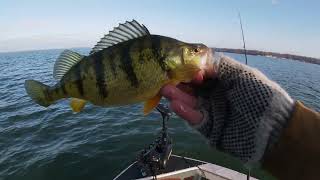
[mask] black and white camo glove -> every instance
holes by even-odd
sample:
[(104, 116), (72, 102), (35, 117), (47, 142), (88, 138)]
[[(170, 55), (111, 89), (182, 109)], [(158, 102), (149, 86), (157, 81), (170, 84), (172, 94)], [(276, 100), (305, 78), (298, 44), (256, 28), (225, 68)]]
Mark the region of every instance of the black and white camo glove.
[(198, 92), (200, 105), (199, 106), (204, 116), (203, 121), (199, 124), (192, 126), (196, 129), (208, 139), (211, 145), (224, 152), (229, 153), (247, 163), (260, 161), (266, 149), (276, 142), (282, 130), (286, 126), (294, 107), (294, 102), (290, 96), (276, 83), (270, 80), (258, 70), (242, 64), (226, 56), (214, 57), (214, 67), (217, 71), (217, 81), (211, 86), (209, 91)]

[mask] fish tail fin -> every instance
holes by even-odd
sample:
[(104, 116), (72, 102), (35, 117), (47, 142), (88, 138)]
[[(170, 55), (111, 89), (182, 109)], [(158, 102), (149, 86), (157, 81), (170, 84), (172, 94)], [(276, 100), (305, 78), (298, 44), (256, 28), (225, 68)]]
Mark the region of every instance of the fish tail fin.
[(49, 89), (50, 87), (40, 82), (32, 80), (26, 80), (25, 83), (25, 88), (27, 93), (32, 99), (33, 100), (38, 104), (42, 106), (47, 107), (53, 103), (55, 101), (48, 97)]

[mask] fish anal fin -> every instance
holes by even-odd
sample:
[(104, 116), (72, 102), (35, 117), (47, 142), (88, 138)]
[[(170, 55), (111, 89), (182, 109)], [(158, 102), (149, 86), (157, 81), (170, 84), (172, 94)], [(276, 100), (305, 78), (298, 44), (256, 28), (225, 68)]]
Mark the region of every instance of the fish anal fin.
[(144, 107), (144, 111), (143, 109), (144, 115), (145, 115), (149, 114), (159, 103), (161, 99), (162, 96), (159, 94), (157, 94), (157, 95), (150, 99), (145, 102)]
[(81, 99), (76, 98), (72, 98), (70, 102), (70, 105), (74, 113), (75, 112), (80, 112), (84, 107), (86, 103), (86, 101)]

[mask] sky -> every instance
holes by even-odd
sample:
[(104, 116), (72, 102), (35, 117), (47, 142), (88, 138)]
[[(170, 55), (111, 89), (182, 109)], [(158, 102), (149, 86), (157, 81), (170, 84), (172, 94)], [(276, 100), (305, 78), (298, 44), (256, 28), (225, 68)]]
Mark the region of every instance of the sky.
[(320, 58), (320, 1), (314, 0), (227, 0), (223, 1), (207, 0), (93, 0), (56, 0), (52, 1), (36, 0), (0, 0), (0, 52), (15, 51), (80, 47), (93, 47), (103, 35), (120, 23), (134, 19), (146, 26), (152, 34), (157, 34), (167, 36), (187, 42), (203, 43), (211, 47), (242, 48), (242, 39), (238, 15), (239, 11), (242, 17), (247, 49), (253, 49), (309, 56)]

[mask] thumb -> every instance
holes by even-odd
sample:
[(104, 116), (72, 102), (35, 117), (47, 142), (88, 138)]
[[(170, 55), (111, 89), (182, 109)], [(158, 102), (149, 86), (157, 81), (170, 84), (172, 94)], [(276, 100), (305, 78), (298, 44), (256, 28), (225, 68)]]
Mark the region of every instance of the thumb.
[(179, 116), (183, 119), (184, 119), (192, 125), (196, 125), (201, 123), (203, 119), (203, 114), (198, 110), (194, 109), (191, 107), (187, 105), (181, 101), (177, 100), (174, 100), (170, 102), (170, 108)]

